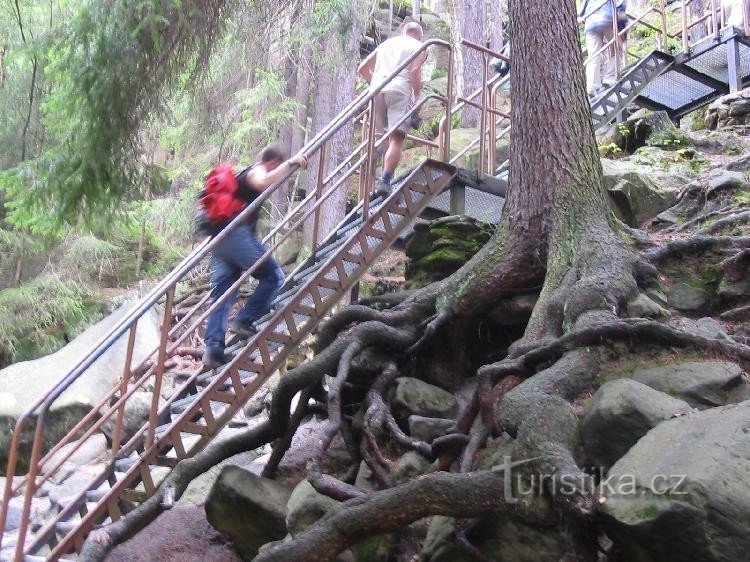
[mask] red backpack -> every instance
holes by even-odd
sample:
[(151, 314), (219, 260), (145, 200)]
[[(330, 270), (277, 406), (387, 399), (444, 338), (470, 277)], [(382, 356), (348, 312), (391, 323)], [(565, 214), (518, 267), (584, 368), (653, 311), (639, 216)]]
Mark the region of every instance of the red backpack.
[(205, 211), (206, 217), (211, 223), (219, 224), (228, 222), (245, 207), (245, 202), (237, 197), (238, 182), (232, 164), (223, 163), (216, 166), (211, 170), (206, 178), (200, 204)]

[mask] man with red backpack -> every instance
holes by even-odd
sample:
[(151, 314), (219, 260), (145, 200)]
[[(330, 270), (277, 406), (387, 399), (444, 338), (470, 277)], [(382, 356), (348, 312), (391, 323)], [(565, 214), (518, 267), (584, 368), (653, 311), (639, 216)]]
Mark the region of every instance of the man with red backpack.
[[(233, 191), (235, 199), (240, 202), (234, 215), (224, 220), (215, 220), (208, 234), (218, 234), (248, 204), (258, 197), (263, 191), (290, 171), (292, 165), (307, 166), (307, 157), (301, 152), (287, 161), (280, 147), (271, 144), (262, 151), (259, 163), (240, 172), (233, 183), (233, 173), (227, 182), (222, 176), (227, 171), (217, 167), (209, 176), (202, 200), (202, 204), (207, 214), (226, 214), (227, 209), (233, 209), (234, 203), (226, 198), (224, 192), (228, 184)], [(213, 369), (229, 361), (224, 352), (226, 328), (243, 337), (249, 337), (257, 331), (252, 323), (267, 313), (284, 280), (284, 274), (272, 256), (268, 256), (252, 274), (258, 281), (258, 286), (248, 298), (244, 306), (232, 320), (228, 321), (229, 312), (237, 297), (233, 294), (208, 317), (205, 332), (205, 349), (202, 361), (205, 367)], [(239, 279), (241, 275), (257, 262), (268, 249), (254, 236), (258, 213), (254, 213), (246, 223), (237, 226), (213, 249), (212, 264), (212, 301), (216, 301)]]

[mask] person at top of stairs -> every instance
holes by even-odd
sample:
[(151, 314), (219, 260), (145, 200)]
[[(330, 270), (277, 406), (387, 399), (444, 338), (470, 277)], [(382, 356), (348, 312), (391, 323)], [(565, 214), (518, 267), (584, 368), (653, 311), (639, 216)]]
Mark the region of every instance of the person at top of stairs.
[(590, 60), (586, 67), (586, 84), (589, 97), (597, 95), (603, 88), (603, 83), (613, 83), (615, 79), (616, 67), (616, 60), (613, 47), (599, 52), (607, 43), (613, 39), (613, 18), (625, 13), (626, 0), (607, 0), (602, 5), (601, 0), (584, 0), (579, 13), (579, 23), (584, 23), (586, 49)]
[[(215, 368), (227, 362), (224, 350), (227, 327), (240, 336), (249, 336), (255, 333), (253, 322), (268, 312), (271, 304), (284, 280), (284, 274), (272, 256), (268, 256), (253, 274), (260, 283), (235, 318), (228, 322), (228, 314), (237, 297), (236, 293), (232, 295), (213, 311), (207, 319), (205, 334), (205, 347), (202, 363), (209, 368)], [(255, 225), (254, 221), (236, 226), (212, 251), (212, 291), (211, 296), (213, 303), (220, 297), (238, 280), (242, 273), (255, 264), (268, 249), (255, 236)], [(254, 200), (257, 195), (289, 172), (292, 165), (306, 166), (307, 157), (300, 153), (285, 161), (283, 152), (278, 146), (270, 145), (262, 151), (259, 164), (243, 171), (238, 177), (236, 196), (247, 202)]]
[[(410, 111), (421, 89), (421, 67), (427, 57), (424, 51), (389, 82), (383, 88), (376, 96), (374, 102), (374, 122), (376, 139), (382, 137), (385, 131), (392, 127)], [(423, 31), (418, 23), (412, 22), (405, 25), (401, 35), (387, 40), (377, 47), (358, 67), (358, 74), (371, 84), (373, 88), (378, 86), (403, 63), (421, 48)], [(383, 169), (382, 176), (378, 182), (377, 191), (381, 193), (390, 193), (390, 183), (401, 157), (404, 141), (410, 126), (408, 119), (390, 136), (387, 149), (383, 158)]]
[(743, 0), (722, 0), (722, 7), (724, 11), (725, 23), (728, 26), (732, 26), (743, 29), (744, 27)]

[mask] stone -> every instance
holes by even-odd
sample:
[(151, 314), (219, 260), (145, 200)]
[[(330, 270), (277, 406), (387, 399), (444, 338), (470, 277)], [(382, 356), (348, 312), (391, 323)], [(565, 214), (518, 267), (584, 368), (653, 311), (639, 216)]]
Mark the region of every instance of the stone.
[(622, 552), (624, 560), (655, 562), (663, 560), (684, 561), (725, 561), (746, 560), (750, 545), (750, 401), (736, 405), (711, 409), (664, 422), (652, 430), (612, 467), (605, 490), (606, 500), (601, 507), (606, 532)]
[(709, 197), (722, 190), (731, 189), (737, 189), (742, 187), (746, 184), (744, 175), (742, 172), (726, 170), (721, 168), (710, 171), (708, 182), (708, 195)]
[(679, 324), (680, 329), (692, 335), (704, 337), (710, 339), (718, 339), (728, 341), (732, 341), (732, 339), (727, 333), (723, 325), (717, 321), (710, 317), (705, 317), (697, 320), (693, 320), (685, 318), (681, 318)]
[(746, 154), (735, 159), (731, 161), (727, 164), (725, 168), (730, 171), (741, 172), (750, 172), (750, 154)]
[(629, 317), (650, 318), (665, 318), (668, 314), (667, 310), (655, 302), (645, 294), (640, 293), (637, 297), (628, 303), (627, 308), (627, 313)]
[(69, 456), (65, 462), (70, 463), (72, 466), (77, 467), (87, 464), (101, 457), (108, 449), (106, 437), (102, 433), (97, 433), (92, 435), (83, 442), (77, 441), (68, 444), (62, 447), (41, 469), (42, 474), (46, 474), (68, 455), (75, 447), (79, 448)]
[(707, 296), (704, 290), (682, 282), (674, 285), (671, 289), (669, 296), (669, 305), (677, 310), (686, 311), (697, 311), (704, 307), (707, 303)]
[[(258, 455), (256, 451), (250, 451), (235, 455), (208, 469), (208, 470), (192, 480), (178, 501), (176, 505), (204, 505), (207, 499), (213, 485), (219, 476), (224, 466), (235, 466), (242, 467), (247, 469), (254, 461)], [(244, 429), (238, 429), (234, 432), (240, 432), (245, 431)], [(221, 437), (217, 437), (218, 442)]]
[(306, 478), (300, 482), (293, 490), (286, 507), (286, 524), (289, 534), (294, 537), (312, 525), (330, 510), (341, 502), (335, 500), (316, 491)]
[(455, 416), (458, 406), (457, 402), (453, 394), (433, 385), (424, 382), (418, 379), (410, 377), (401, 377), (396, 381), (391, 402), (394, 414), (398, 418), (405, 419), (412, 414), (428, 417), (441, 417), (445, 418)]
[(643, 435), (663, 421), (675, 416), (692, 412), (693, 408), (687, 403), (636, 381), (625, 379), (618, 379), (606, 383), (598, 389), (584, 411), (581, 419), (580, 428), (581, 442), (593, 466), (608, 469), (632, 447)]
[(426, 417), (418, 415), (411, 415), (408, 419), (409, 434), (413, 438), (430, 443), (435, 439), (449, 433), (450, 429), (455, 425), (455, 420), (450, 419)]
[[(146, 391), (137, 391), (127, 400), (124, 408), (122, 432), (120, 439), (121, 443), (125, 443), (138, 433), (145, 423), (149, 418), (154, 393)], [(111, 417), (102, 425), (102, 430), (107, 437), (112, 441), (114, 435), (115, 417)]]
[[(536, 528), (515, 520), (507, 514), (498, 512), (481, 518), (478, 522), (467, 534), (469, 541), (482, 552), (487, 560), (515, 562), (525, 562), (591, 560), (595, 559), (592, 550), (591, 541), (586, 541), (583, 534), (577, 531), (574, 526), (552, 525), (542, 528)], [(420, 562), (472, 562), (476, 560), (458, 545), (454, 534), (455, 520), (445, 516), (436, 516), (431, 519), (429, 529), (419, 558)]]
[(746, 399), (749, 386), (743, 375), (743, 371), (737, 364), (723, 361), (707, 361), (703, 362), (684, 362), (644, 369), (637, 369), (632, 373), (631, 378), (653, 388), (681, 399), (696, 407), (720, 406)]
[(73, 503), (82, 492), (90, 489), (91, 481), (100, 474), (104, 473), (104, 465), (89, 465), (81, 467), (70, 475), (65, 481), (58, 485), (51, 487), (49, 493), (49, 501), (58, 508), (62, 509)]
[(257, 476), (250, 472), (235, 466), (226, 466), (222, 470), (210, 492), (205, 505), (205, 509), (208, 520), (213, 527), (232, 540), (239, 552), (248, 559), (253, 558), (264, 543), (280, 540), (287, 534), (286, 523), (286, 505), (292, 492), (280, 483)]
[[(130, 302), (103, 320), (87, 329), (67, 345), (53, 354), (34, 360), (13, 364), (0, 371), (0, 457), (0, 465), (6, 465), (12, 429), (18, 417), (36, 401), (47, 393), (66, 373), (68, 368), (78, 363), (91, 349), (130, 309), (134, 303)], [(117, 383), (121, 377), (125, 360), (128, 337), (127, 331), (112, 347), (95, 361), (92, 366), (55, 400), (46, 417), (43, 452), (48, 450), (62, 439), (72, 427), (90, 411)], [(137, 326), (132, 364), (137, 365), (151, 353), (159, 343), (160, 321), (156, 310), (152, 309), (141, 318)], [(27, 423), (22, 433), (20, 444), (20, 472), (25, 470), (33, 437), (34, 423)]]
[(637, 172), (630, 166), (626, 166), (603, 159), (603, 184), (608, 193), (611, 205), (618, 216), (630, 226), (636, 227), (649, 219), (654, 217), (674, 204), (676, 199), (674, 193), (660, 190), (654, 182), (644, 175)]
[(414, 451), (409, 451), (401, 456), (396, 466), (393, 470), (392, 475), (394, 482), (399, 483), (405, 482), (416, 477), (426, 473), (430, 468), (432, 462)]

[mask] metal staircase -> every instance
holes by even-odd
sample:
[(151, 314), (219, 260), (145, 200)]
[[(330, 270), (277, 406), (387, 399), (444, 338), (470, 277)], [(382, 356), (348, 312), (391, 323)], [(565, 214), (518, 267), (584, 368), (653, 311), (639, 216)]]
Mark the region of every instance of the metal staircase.
[[(400, 123), (396, 123), (381, 140), (374, 139), (371, 116), (378, 88), (361, 94), (303, 148), (307, 155), (319, 155), (317, 189), (298, 203), (264, 240), (270, 247), (268, 254), (311, 220), (315, 248), (311, 256), (290, 274), (267, 316), (258, 321), (258, 334), (227, 348), (234, 358), (220, 369), (208, 371), (199, 363), (188, 361), (169, 369), (166, 361), (179, 355), (185, 341), (199, 341), (204, 321), (210, 312), (254, 273), (251, 267), (219, 302), (210, 304), (207, 293), (181, 318), (174, 317), (178, 288), (222, 239), (222, 234), (201, 244), (108, 333), (80, 362), (65, 372), (58, 383), (32, 405), (15, 423), (0, 516), (0, 540), (10, 513), (10, 498), (21, 500), (20, 526), (15, 544), (0, 543), (4, 554), (12, 547), (12, 561), (74, 558), (91, 529), (115, 520), (155, 493), (160, 482), (179, 461), (195, 454), (209, 443), (327, 313), (347, 296), (351, 288), (376, 259), (425, 210), (435, 213), (499, 214), (505, 190), (502, 176), (495, 180), (494, 142), (510, 130), (506, 115), (496, 109), (495, 96), (505, 81), (485, 75), (485, 86), (453, 105), (453, 47), (444, 41), (430, 39), (414, 57), (430, 47), (445, 48), (450, 52), (447, 95), (431, 95), (446, 106), (438, 141), (425, 144), (439, 150), (439, 160), (426, 159), (394, 187), (388, 198), (372, 194), (375, 153)], [(596, 129), (612, 121), (630, 104), (667, 110), (675, 119), (730, 89), (750, 81), (750, 44), (735, 31), (709, 37), (704, 44), (674, 56), (657, 49), (623, 70), (619, 81), (592, 102), (592, 116)], [(44, 421), (63, 392), (88, 371), (105, 351), (122, 339), (128, 342), (121, 380), (67, 434), (51, 442)], [(64, 470), (64, 464), (89, 436), (102, 431), (105, 423), (114, 424), (108, 459), (65, 505), (33, 520), (31, 509), (47, 482)], [(453, 166), (461, 155), (450, 157), (451, 118), (466, 105), (482, 109), (481, 134), (473, 144), (481, 147), (476, 170), (468, 171)], [(352, 190), (355, 173), (359, 178), (359, 204), (323, 240), (317, 241), (321, 207), (334, 194)], [(162, 315), (161, 340), (148, 359), (133, 365), (133, 347), (139, 320), (158, 305)], [(361, 143), (328, 173), (323, 158), (328, 141), (342, 128), (363, 119)], [(123, 427), (124, 413), (138, 391), (147, 390), (153, 397), (147, 420), (140, 429), (127, 435)], [(236, 222), (255, 211), (288, 178), (283, 178), (250, 206)], [(716, 61), (722, 57), (736, 61), (722, 74)], [(487, 63), (490, 50), (463, 41), (464, 47), (479, 50)], [(28, 460), (28, 473), (18, 477), (22, 460)], [(679, 84), (700, 84), (683, 93)], [(409, 58), (391, 77), (410, 64)]]

